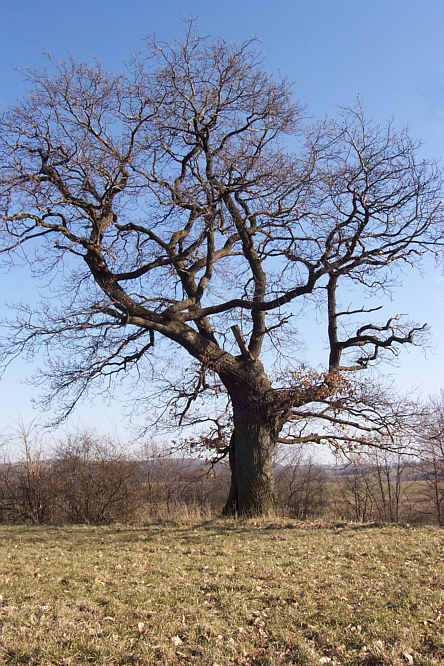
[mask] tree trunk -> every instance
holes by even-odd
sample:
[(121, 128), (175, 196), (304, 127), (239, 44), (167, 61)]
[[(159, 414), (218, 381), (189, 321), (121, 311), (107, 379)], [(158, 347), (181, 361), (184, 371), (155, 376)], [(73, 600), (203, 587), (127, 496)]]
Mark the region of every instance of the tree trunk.
[(233, 401), (233, 414), (234, 428), (230, 445), (230, 451), (231, 485), (228, 498), (224, 509), (223, 515), (256, 516), (267, 514), (276, 507), (277, 501), (274, 489), (273, 466), (273, 456), (276, 446), (278, 432), (272, 418), (267, 418), (263, 411), (246, 404), (245, 396), (240, 405)]

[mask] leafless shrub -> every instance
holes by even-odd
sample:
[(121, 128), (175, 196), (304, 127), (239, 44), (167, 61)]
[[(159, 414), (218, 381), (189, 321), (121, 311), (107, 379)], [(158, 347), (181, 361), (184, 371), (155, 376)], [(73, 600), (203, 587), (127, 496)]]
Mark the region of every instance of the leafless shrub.
[(279, 499), (283, 509), (293, 517), (303, 520), (314, 517), (318, 517), (326, 512), (328, 500), (328, 480), (326, 472), (321, 465), (315, 463), (311, 455), (305, 455), (301, 448), (279, 459), (279, 464), (276, 469), (276, 487)]
[(53, 518), (55, 487), (51, 464), (44, 456), (36, 428), (32, 426), (26, 427), (20, 424), (13, 438), (21, 449), (20, 459), (13, 464), (5, 462), (0, 468), (0, 509), (2, 517), (5, 521), (20, 522), (27, 522), (35, 524), (50, 522)]
[(69, 437), (57, 446), (55, 455), (43, 454), (34, 430), (21, 428), (20, 433), (23, 450), (23, 457), (17, 461), (4, 463), (0, 468), (0, 513), (2, 520), (10, 522), (29, 522), (35, 524), (55, 522), (102, 522), (114, 520), (129, 520), (137, 509), (137, 491), (138, 485), (137, 464), (127, 460), (120, 454), (112, 442), (86, 434)]
[(74, 437), (70, 437), (58, 446), (51, 464), (51, 469), (57, 481), (56, 501), (58, 518), (63, 521), (87, 523), (109, 522), (115, 520), (126, 521), (132, 519), (137, 508), (139, 477), (137, 462), (127, 460), (111, 441), (97, 438), (86, 432)]

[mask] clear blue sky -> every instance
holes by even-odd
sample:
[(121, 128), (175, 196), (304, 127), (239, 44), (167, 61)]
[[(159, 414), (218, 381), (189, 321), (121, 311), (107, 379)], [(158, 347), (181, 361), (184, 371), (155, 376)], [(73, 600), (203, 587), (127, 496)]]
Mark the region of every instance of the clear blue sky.
[[(376, 0), (369, 2), (346, 0), (313, 0), (306, 2), (295, 0), (226, 0), (222, 3), (194, 0), (188, 2), (136, 0), (126, 4), (115, 0), (68, 3), (52, 0), (18, 0), (14, 3), (3, 3), (0, 31), (0, 104), (3, 109), (24, 93), (23, 78), (13, 69), (30, 65), (39, 68), (45, 65), (44, 50), (61, 59), (71, 54), (79, 59), (98, 58), (108, 69), (118, 69), (122, 61), (142, 45), (143, 36), (154, 33), (160, 39), (168, 41), (183, 36), (185, 18), (196, 18), (200, 33), (233, 41), (242, 41), (254, 36), (260, 39), (265, 68), (285, 74), (294, 84), (296, 95), (315, 117), (334, 114), (339, 106), (351, 105), (358, 94), (371, 117), (382, 120), (393, 118), (398, 125), (407, 126), (413, 136), (422, 139), (424, 155), (441, 160), (444, 153), (444, 3), (440, 0)], [(388, 311), (409, 313), (412, 319), (428, 322), (432, 328), (431, 346), (425, 355), (418, 351), (402, 353), (400, 368), (390, 369), (402, 391), (418, 390), (421, 394), (436, 393), (443, 386), (444, 364), (444, 285), (441, 269), (429, 265), (423, 277), (406, 276), (403, 288), (398, 291)], [(34, 393), (21, 380), (32, 371), (32, 366), (22, 362), (15, 365), (0, 382), (0, 432), (4, 432), (21, 416), (26, 422), (33, 416), (29, 401)], [(96, 425), (97, 429), (125, 436), (117, 400), (109, 409), (99, 401), (83, 407), (71, 420), (71, 427)], [(26, 283), (23, 271), (18, 267), (11, 275), (0, 275), (0, 307), (18, 297), (24, 300), (33, 290)]]

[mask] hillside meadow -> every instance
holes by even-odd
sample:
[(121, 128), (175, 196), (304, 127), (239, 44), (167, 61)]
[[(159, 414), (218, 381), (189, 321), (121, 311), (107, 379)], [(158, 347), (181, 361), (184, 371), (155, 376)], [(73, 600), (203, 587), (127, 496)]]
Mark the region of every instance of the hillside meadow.
[(239, 522), (216, 520), (201, 524), (153, 524), (143, 527), (109, 526), (0, 526), (0, 663), (72, 666), (83, 664), (118, 665), (130, 664), (281, 665), (301, 664), (396, 665), (406, 664), (437, 665), (444, 661), (441, 628), (444, 534), (439, 528), (364, 525), (345, 523), (319, 524), (277, 520)]

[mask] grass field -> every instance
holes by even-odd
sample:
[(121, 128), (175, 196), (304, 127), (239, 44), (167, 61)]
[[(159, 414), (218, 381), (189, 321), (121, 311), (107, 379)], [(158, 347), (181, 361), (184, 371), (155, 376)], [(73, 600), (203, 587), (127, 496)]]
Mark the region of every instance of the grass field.
[(46, 527), (0, 526), (0, 664), (54, 664), (73, 666), (80, 664), (205, 664), (212, 665), (307, 664), (408, 664), (439, 665), (444, 659), (440, 638), (443, 531), (438, 529), (339, 525), (329, 527), (286, 522), (243, 523), (215, 521), (198, 526), (154, 525), (142, 528), (112, 527)]

